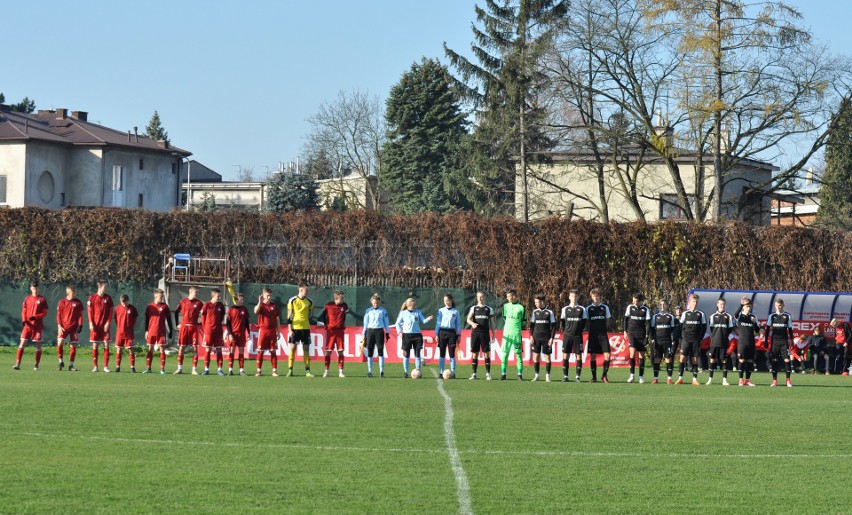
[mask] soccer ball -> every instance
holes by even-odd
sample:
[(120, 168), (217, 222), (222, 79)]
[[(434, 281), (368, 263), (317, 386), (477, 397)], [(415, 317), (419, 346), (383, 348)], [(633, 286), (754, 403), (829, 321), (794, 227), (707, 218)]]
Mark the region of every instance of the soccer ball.
[(420, 369), (415, 368), (411, 373), (410, 376), (413, 379), (418, 379), (421, 377), (421, 373)]
[(443, 377), (445, 380), (449, 380), (454, 378), (455, 374), (450, 370), (449, 369), (445, 369), (443, 373)]

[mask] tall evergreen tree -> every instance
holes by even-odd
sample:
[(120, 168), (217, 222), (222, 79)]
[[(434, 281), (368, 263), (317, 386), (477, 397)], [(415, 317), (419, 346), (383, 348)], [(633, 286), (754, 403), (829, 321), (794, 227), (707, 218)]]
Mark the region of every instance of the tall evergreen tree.
[(823, 183), (820, 190), (820, 205), (817, 216), (818, 221), (823, 224), (848, 228), (852, 227), (852, 100), (847, 96), (841, 102), (840, 109), (830, 125), (825, 152), (825, 170), (823, 176)]
[(156, 141), (162, 140), (169, 142), (168, 132), (163, 127), (161, 120), (157, 111), (155, 110), (145, 130), (145, 134), (150, 138)]
[(436, 60), (424, 58), (420, 63), (413, 63), (411, 67), (392, 88), (387, 103), (386, 118), (388, 129), (388, 138), (384, 148), (384, 165), (380, 177), (382, 187), (391, 196), (390, 205), (397, 211), (409, 213), (425, 211), (443, 212), (453, 208), (466, 208), (470, 206), (464, 197), (458, 195), (460, 181), (466, 181), (466, 177), (460, 176), (461, 164), (459, 143), (466, 137), (466, 124), (459, 97), (452, 85), (453, 81), (447, 69)]
[(267, 181), (266, 208), (268, 212), (279, 213), (291, 211), (309, 210), (318, 208), (318, 184), (314, 179), (304, 174), (282, 173), (276, 173)]
[(532, 162), (546, 160), (540, 152), (554, 147), (543, 128), (546, 111), (539, 101), (547, 86), (547, 78), (541, 67), (542, 58), (550, 48), (568, 10), (568, 0), (485, 0), (485, 7), (474, 7), (480, 27), (473, 27), (475, 42), (471, 48), (477, 62), (473, 62), (444, 45), (446, 55), (457, 70), (467, 98), (476, 105), (478, 118), (474, 134), (474, 146), (484, 151), (488, 159), (474, 163), (474, 180), (483, 189), (485, 208), (501, 211), (506, 206), (513, 206), (516, 176), (520, 179), (521, 217), (526, 222), (529, 217), (528, 167)]

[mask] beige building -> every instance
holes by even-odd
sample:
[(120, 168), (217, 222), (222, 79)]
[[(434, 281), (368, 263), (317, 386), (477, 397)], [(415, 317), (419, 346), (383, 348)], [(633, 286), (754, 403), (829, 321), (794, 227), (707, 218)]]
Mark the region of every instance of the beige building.
[[(566, 215), (591, 220), (602, 220), (604, 204), (610, 221), (623, 222), (641, 220), (648, 222), (685, 219), (685, 214), (679, 206), (677, 193), (671, 173), (663, 160), (649, 152), (643, 153), (635, 149), (623, 152), (614, 163), (611, 156), (605, 156), (601, 167), (591, 152), (554, 152), (549, 154), (553, 165), (534, 166), (528, 174), (529, 200), (529, 215), (532, 220), (554, 215)], [(763, 162), (748, 160), (742, 162), (726, 174), (723, 196), (723, 213), (725, 217), (741, 219), (757, 224), (768, 224), (770, 220), (770, 194), (743, 196), (749, 188), (769, 184), (776, 167)], [(705, 199), (713, 192), (712, 157), (706, 157), (704, 180), (698, 182), (696, 171), (697, 155), (680, 150), (675, 160), (687, 195), (691, 200), (691, 208), (695, 211), (697, 194)], [(516, 217), (520, 219), (523, 215), (522, 181), (519, 174), (516, 180)]]
[(181, 160), (192, 154), (162, 141), (156, 141), (131, 131), (121, 132), (89, 121), (87, 112), (63, 109), (43, 110), (30, 114), (14, 112), (7, 105), (0, 105), (0, 206), (13, 207), (31, 206), (54, 209), (76, 206), (139, 208), (161, 211), (172, 210), (180, 204), (180, 182), (178, 173)]
[(318, 190), (321, 209), (330, 209), (336, 205), (352, 209), (363, 208), (372, 209), (376, 206), (371, 193), (371, 188), (378, 188), (378, 178), (374, 175), (365, 176), (355, 173), (351, 173), (342, 177), (320, 180)]

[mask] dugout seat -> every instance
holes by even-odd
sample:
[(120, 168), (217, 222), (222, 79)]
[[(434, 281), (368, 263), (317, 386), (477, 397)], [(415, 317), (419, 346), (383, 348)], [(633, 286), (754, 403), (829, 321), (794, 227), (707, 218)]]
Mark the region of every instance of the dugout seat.
[(172, 276), (176, 278), (178, 275), (179, 270), (181, 274), (187, 281), (189, 280), (190, 272), (191, 255), (187, 253), (177, 253), (173, 255), (174, 261), (172, 268)]

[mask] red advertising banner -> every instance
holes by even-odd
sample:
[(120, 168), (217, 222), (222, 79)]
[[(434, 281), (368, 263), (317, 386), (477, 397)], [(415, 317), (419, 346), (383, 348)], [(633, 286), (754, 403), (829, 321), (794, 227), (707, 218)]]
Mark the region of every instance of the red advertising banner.
[[(346, 327), (344, 341), (344, 352), (345, 360), (351, 362), (366, 361), (362, 344), (362, 327)], [(627, 366), (629, 348), (622, 333), (610, 333), (611, 357), (611, 366), (616, 367)], [(327, 336), (326, 332), (322, 326), (315, 326), (311, 328), (312, 343), (309, 348), (310, 357), (319, 359), (323, 357)], [(384, 350), (386, 362), (397, 363), (403, 361), (401, 338), (392, 327), (391, 337)], [(438, 357), (437, 340), (434, 331), (423, 330), (424, 345), (422, 356), (427, 362), (437, 361)], [(471, 331), (464, 329), (457, 350), (457, 359), (459, 364), (470, 364), (472, 356), (470, 350)], [(289, 328), (282, 326), (276, 353), (278, 357), (289, 356), (290, 348), (287, 342)], [(245, 350), (245, 358), (255, 359), (257, 355), (257, 326), (251, 325), (251, 339)], [(491, 362), (500, 364), (500, 352), (502, 348), (502, 331), (494, 330), (497, 344), (492, 344), (491, 353)], [(554, 363), (561, 363), (563, 359), (561, 333), (557, 333), (551, 356)], [(531, 362), (531, 340), (529, 334), (526, 330), (523, 334), (523, 362)], [(584, 366), (589, 364), (589, 356), (585, 351), (582, 357)], [(300, 344), (296, 349), (297, 358), (304, 355)], [(515, 364), (517, 357), (512, 353), (509, 358), (509, 364)], [(599, 366), (603, 361), (603, 355), (598, 355)], [(572, 357), (571, 364), (576, 363)], [(205, 351), (200, 350), (203, 357)]]

